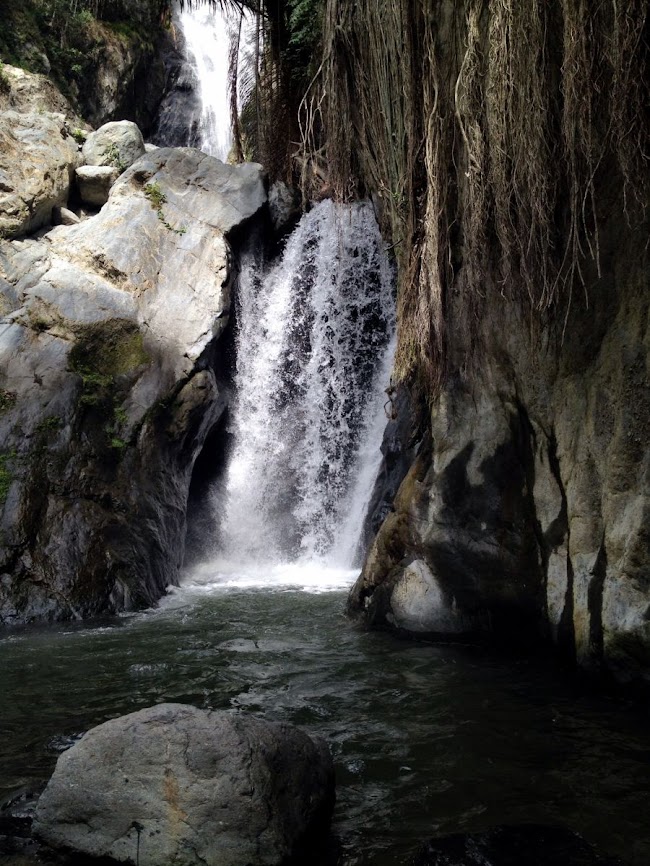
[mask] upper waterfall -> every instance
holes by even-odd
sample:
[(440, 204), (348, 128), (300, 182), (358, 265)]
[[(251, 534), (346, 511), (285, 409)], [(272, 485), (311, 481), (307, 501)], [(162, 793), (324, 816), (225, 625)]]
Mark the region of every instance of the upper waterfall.
[(192, 64), (198, 83), (198, 91), (201, 107), (201, 114), (198, 133), (198, 144), (201, 150), (224, 161), (227, 159), (232, 143), (228, 83), (230, 28), (227, 13), (218, 7), (213, 9), (210, 5), (187, 7), (179, 14), (179, 21), (185, 40), (188, 63)]
[(379, 464), (381, 439), (386, 420), (383, 409), (394, 349), (394, 277), (370, 203), (339, 205), (325, 200), (304, 216), (288, 242), (282, 259), (268, 268), (254, 249), (244, 255), (237, 298), (237, 336), (236, 399), (232, 422), (233, 448), (224, 478), (214, 487), (213, 498), (220, 559), (257, 563), (304, 561), (347, 567), (354, 563), (361, 528)]

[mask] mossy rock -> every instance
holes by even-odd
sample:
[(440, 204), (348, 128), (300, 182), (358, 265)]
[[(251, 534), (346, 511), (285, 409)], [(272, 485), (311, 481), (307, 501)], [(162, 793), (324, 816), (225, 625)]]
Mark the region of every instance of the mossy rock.
[(120, 392), (152, 360), (144, 348), (142, 334), (135, 323), (128, 320), (112, 319), (99, 323), (78, 327), (76, 331), (76, 341), (69, 355), (68, 368), (82, 377), (83, 388), (80, 402), (87, 406), (97, 406), (110, 402), (115, 404)]
[(5, 451), (0, 454), (0, 505), (3, 505), (7, 497), (9, 490), (14, 479), (14, 474), (12, 468), (12, 464), (16, 457), (15, 451)]
[(144, 348), (142, 334), (136, 324), (128, 320), (112, 319), (103, 322), (76, 328), (77, 339), (70, 353), (69, 360), (69, 370), (81, 373), (92, 373), (99, 377), (112, 378), (131, 373), (150, 362), (150, 357)]

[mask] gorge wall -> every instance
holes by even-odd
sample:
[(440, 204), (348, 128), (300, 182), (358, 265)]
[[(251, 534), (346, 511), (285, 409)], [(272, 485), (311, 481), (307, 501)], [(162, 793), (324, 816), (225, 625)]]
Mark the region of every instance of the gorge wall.
[(110, 120), (133, 119), (147, 135), (155, 120), (162, 97), (173, 85), (177, 72), (176, 33), (168, 26), (169, 4), (155, 0), (90, 0), (78, 3), (67, 0), (27, 0), (23, 3), (0, 0), (0, 60), (33, 73), (47, 76), (69, 101), (79, 116), (95, 128)]
[[(450, 2), (348, 4), (332, 0), (327, 5), (322, 100), (304, 127), (309, 131), (324, 123), (332, 185), (341, 196), (364, 189), (373, 192), (394, 247), (400, 271), (396, 379), (408, 383), (414, 405), (428, 419), (413, 463), (373, 543), (349, 607), (372, 625), (431, 635), (487, 634), (504, 640), (550, 638), (584, 667), (608, 671), (620, 680), (646, 680), (650, 657), (649, 440), (650, 427), (648, 245), (648, 125), (643, 94), (648, 92), (648, 23), (645, 3), (587, 5), (573, 0), (521, 7), (513, 3)], [(324, 168), (314, 155), (314, 176)]]
[[(385, 496), (371, 524), (377, 530), (349, 608), (373, 625), (438, 636), (486, 634), (503, 639), (550, 639), (580, 664), (627, 681), (647, 680), (650, 657), (649, 447), (650, 407), (648, 252), (648, 12), (644, 0), (590, 4), (577, 0), (534, 4), (391, 0), (326, 0), (323, 21), (323, 63), (301, 108), (301, 179), (306, 197), (373, 198), (399, 270), (396, 422), (388, 489), (399, 488), (392, 507)], [(204, 357), (227, 312), (226, 298), (209, 325), (197, 319), (188, 338), (192, 351), (160, 349), (167, 335), (150, 324), (161, 296), (159, 262), (148, 258), (150, 243), (167, 243), (179, 260), (164, 259), (168, 288), (192, 256), (179, 224), (221, 243), (224, 227), (208, 218), (196, 224), (178, 190), (188, 185), (200, 211), (209, 207), (205, 193), (222, 183), (205, 161), (164, 151), (122, 176), (95, 225), (57, 229), (42, 238), (2, 243), (3, 314), (18, 342), (8, 342), (0, 414), (5, 436), (0, 479), (15, 518), (3, 527), (5, 618), (93, 612), (153, 601), (178, 563), (190, 471), (207, 430), (219, 415), (219, 400)], [(160, 26), (161, 4), (108, 3), (94, 26), (133, 48), (117, 77), (107, 74), (70, 94), (76, 108), (95, 124), (123, 111), (147, 124), (179, 68)], [(90, 571), (102, 575), (98, 592), (83, 569), (65, 580), (80, 589), (61, 602), (40, 589), (56, 585), (47, 539), (67, 536), (71, 560), (81, 561), (75, 534), (58, 526), (56, 499), (91, 489), (102, 532), (88, 532), (81, 546), (93, 557), (109, 537), (113, 560)], [(18, 366), (26, 343), (37, 351), (58, 351), (55, 412), (44, 402), (33, 419), (18, 418), (22, 389), (41, 387), (42, 369)], [(91, 275), (108, 299), (99, 316), (67, 303), (59, 278), (84, 282), (92, 258)], [(46, 107), (50, 138), (62, 149), (57, 172), (73, 172), (77, 156), (58, 119), (66, 104)], [(91, 369), (71, 353), (91, 354), (100, 339), (96, 320), (108, 323), (117, 368)], [(158, 460), (164, 507), (129, 487), (129, 479)], [(83, 375), (101, 377), (99, 402), (120, 411), (100, 427)], [(171, 405), (191, 426), (180, 452), (168, 441)], [(207, 403), (197, 415), (179, 396), (189, 382), (200, 382)], [(143, 189), (154, 182), (165, 192), (169, 208), (160, 222)], [(143, 555), (139, 532), (128, 527), (127, 513), (152, 530)], [(132, 221), (142, 228), (142, 246), (128, 255)], [(142, 286), (133, 284), (136, 250), (145, 258)], [(169, 484), (163, 470), (178, 458), (185, 463)], [(44, 52), (43, 71), (53, 64), (35, 35), (36, 55)], [(286, 171), (288, 147), (278, 147), (282, 172)], [(4, 31), (4, 57), (15, 50)], [(163, 384), (149, 387), (153, 368)], [(40, 515), (27, 532), (26, 515)], [(124, 370), (120, 348), (130, 345)]]

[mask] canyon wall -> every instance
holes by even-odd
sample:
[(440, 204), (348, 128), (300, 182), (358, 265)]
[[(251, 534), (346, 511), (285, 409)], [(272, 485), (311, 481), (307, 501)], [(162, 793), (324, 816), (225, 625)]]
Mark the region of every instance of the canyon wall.
[[(503, 641), (551, 639), (583, 667), (608, 671), (621, 681), (647, 679), (650, 656), (649, 443), (650, 416), (648, 288), (648, 124), (643, 105), (648, 86), (647, 10), (643, 4), (601, 4), (597, 9), (569, 0), (522, 9), (515, 4), (427, 2), (416, 10), (409, 3), (348, 4), (328, 2), (321, 116), (327, 130), (327, 156), (336, 193), (372, 191), (399, 265), (397, 381), (407, 384), (417, 414), (427, 418), (415, 458), (376, 537), (350, 601), (350, 609), (372, 625), (437, 636), (484, 635)], [(314, 174), (322, 167), (313, 154)]]

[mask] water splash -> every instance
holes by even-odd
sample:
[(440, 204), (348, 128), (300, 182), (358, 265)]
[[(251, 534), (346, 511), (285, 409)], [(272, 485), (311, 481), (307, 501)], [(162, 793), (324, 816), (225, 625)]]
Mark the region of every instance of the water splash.
[(325, 200), (304, 216), (288, 242), (282, 259), (268, 270), (253, 251), (244, 257), (238, 295), (236, 397), (233, 424), (234, 447), (223, 481), (214, 491), (214, 512), (219, 526), (219, 548), (225, 560), (251, 563), (316, 562), (344, 568), (353, 564), (363, 518), (380, 458), (379, 448), (385, 420), (383, 406), (393, 352), (394, 326), (394, 277), (370, 203), (339, 205)]

